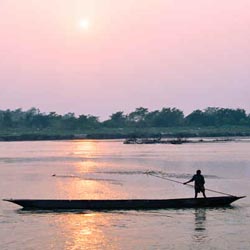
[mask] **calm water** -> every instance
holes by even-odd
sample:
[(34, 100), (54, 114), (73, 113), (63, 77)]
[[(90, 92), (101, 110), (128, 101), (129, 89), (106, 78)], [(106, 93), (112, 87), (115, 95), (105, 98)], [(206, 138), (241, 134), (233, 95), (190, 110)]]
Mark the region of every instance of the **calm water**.
[[(49, 142), (0, 142), (0, 169), (1, 173), (0, 192), (0, 198), (48, 198), (67, 199), (91, 198), (95, 199), (126, 198), (162, 198), (193, 197), (193, 189), (183, 185), (146, 175), (145, 171), (153, 171), (166, 177), (182, 182), (190, 178), (199, 167), (206, 178), (206, 187), (214, 190), (237, 195), (247, 195), (247, 197), (234, 203), (232, 207), (217, 209), (174, 209), (150, 211), (131, 211), (97, 212), (86, 211), (54, 213), (50, 212), (31, 212), (23, 211), (15, 205), (0, 200), (0, 250), (32, 249), (41, 250), (101, 249), (99, 250), (138, 249), (148, 250), (155, 249), (250, 249), (250, 163), (250, 142), (232, 142), (209, 144), (157, 145), (125, 145), (120, 141), (53, 141)], [(207, 192), (208, 196), (218, 195)]]

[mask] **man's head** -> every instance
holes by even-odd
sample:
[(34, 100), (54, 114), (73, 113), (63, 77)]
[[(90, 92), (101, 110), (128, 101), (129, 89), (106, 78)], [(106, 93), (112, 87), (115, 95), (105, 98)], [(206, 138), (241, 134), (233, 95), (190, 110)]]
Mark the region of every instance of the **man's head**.
[(201, 174), (201, 170), (197, 170), (196, 172), (198, 176), (199, 175)]

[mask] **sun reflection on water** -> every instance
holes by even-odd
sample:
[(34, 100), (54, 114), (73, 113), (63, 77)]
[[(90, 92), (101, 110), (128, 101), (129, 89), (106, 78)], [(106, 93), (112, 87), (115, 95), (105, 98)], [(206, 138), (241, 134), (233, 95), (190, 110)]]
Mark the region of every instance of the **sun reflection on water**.
[(107, 248), (112, 250), (116, 249), (115, 242), (110, 240), (106, 234), (105, 236), (105, 228), (110, 224), (109, 219), (104, 213), (94, 213), (78, 214), (71, 213), (62, 215), (58, 221), (58, 225), (61, 229), (63, 233), (62, 237), (65, 242), (65, 250), (82, 249), (89, 249), (93, 250), (100, 249), (107, 249)]
[[(102, 168), (105, 163), (95, 160), (106, 150), (102, 147), (99, 147), (98, 143), (94, 141), (77, 141), (72, 149), (73, 156), (74, 155), (82, 157), (82, 160), (74, 163), (72, 170), (73, 175), (69, 175), (69, 178), (57, 178), (58, 184), (58, 190), (60, 190), (60, 195), (65, 199), (107, 199), (114, 196), (117, 192), (111, 183), (107, 181), (101, 174), (96, 173), (96, 170)], [(94, 213), (69, 213), (59, 217), (58, 226), (63, 234), (62, 236), (65, 243), (65, 250), (82, 249), (86, 250), (108, 249), (113, 250), (118, 249), (115, 245), (115, 241), (108, 236), (107, 229), (111, 222), (109, 221), (110, 217), (105, 215), (105, 213)]]
[(80, 140), (79, 141), (75, 141), (74, 145), (73, 152), (75, 155), (81, 155), (85, 157), (90, 157), (88, 158), (94, 157), (94, 156), (98, 151), (99, 147), (98, 146), (98, 142), (97, 142), (90, 140), (83, 140), (85, 141)]
[(70, 173), (67, 173), (55, 176), (57, 181), (57, 185), (59, 197), (57, 198), (70, 199), (106, 199), (119, 198), (124, 197), (126, 192), (122, 186), (122, 181), (116, 176), (111, 176), (102, 169), (106, 169), (107, 164), (108, 164), (109, 168), (112, 164), (110, 164), (102, 157), (108, 149), (104, 147), (99, 142), (93, 141), (79, 141), (74, 142), (71, 152), (74, 155), (81, 156), (80, 160), (77, 160), (70, 169)]
[(100, 157), (105, 151), (105, 147), (99, 145), (101, 144), (96, 141), (90, 140), (85, 140), (83, 141), (77, 141), (74, 143), (74, 147), (72, 148), (73, 154), (73, 155), (80, 156), (82, 157), (82, 161), (78, 162), (77, 162), (76, 166), (78, 174), (79, 173), (87, 173), (94, 172), (97, 167), (100, 167), (100, 163), (95, 160)]
[(89, 180), (74, 178), (70, 178), (72, 179), (64, 179), (58, 180), (57, 185), (59, 191), (60, 189), (60, 198), (69, 199), (107, 199), (113, 196), (112, 194), (116, 191), (111, 189), (109, 184), (104, 181), (94, 180)]

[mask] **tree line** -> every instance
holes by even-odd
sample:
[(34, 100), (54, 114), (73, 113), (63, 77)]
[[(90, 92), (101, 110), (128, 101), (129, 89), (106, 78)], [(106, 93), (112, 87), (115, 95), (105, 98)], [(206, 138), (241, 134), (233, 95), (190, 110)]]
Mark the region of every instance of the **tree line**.
[(185, 127), (220, 126), (231, 125), (250, 126), (250, 114), (247, 114), (245, 110), (240, 108), (236, 109), (209, 107), (203, 110), (195, 110), (185, 117), (184, 114), (180, 109), (174, 108), (163, 108), (160, 110), (150, 111), (146, 108), (140, 107), (134, 110), (133, 112), (126, 114), (122, 111), (114, 112), (106, 121), (100, 121), (99, 117), (91, 115), (84, 115), (84, 114), (77, 116), (73, 113), (68, 113), (64, 115), (60, 115), (55, 112), (43, 113), (37, 108), (32, 108), (24, 112), (21, 108), (14, 110), (0, 110), (0, 128), (3, 129), (53, 129), (76, 130), (107, 128), (125, 128), (129, 127), (133, 128), (164, 127)]

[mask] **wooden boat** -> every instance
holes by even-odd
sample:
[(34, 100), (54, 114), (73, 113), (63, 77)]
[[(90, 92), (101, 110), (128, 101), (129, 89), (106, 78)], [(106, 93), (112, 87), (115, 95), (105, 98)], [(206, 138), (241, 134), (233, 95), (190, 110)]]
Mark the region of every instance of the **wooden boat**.
[(58, 200), (18, 199), (3, 199), (6, 201), (14, 203), (21, 206), (25, 209), (32, 210), (32, 209), (41, 210), (65, 210), (69, 209), (96, 210), (147, 210), (174, 208), (186, 208), (209, 207), (215, 207), (228, 206), (233, 202), (237, 200), (246, 197), (244, 196), (224, 196), (220, 197), (198, 198), (165, 199), (135, 199), (113, 200)]

